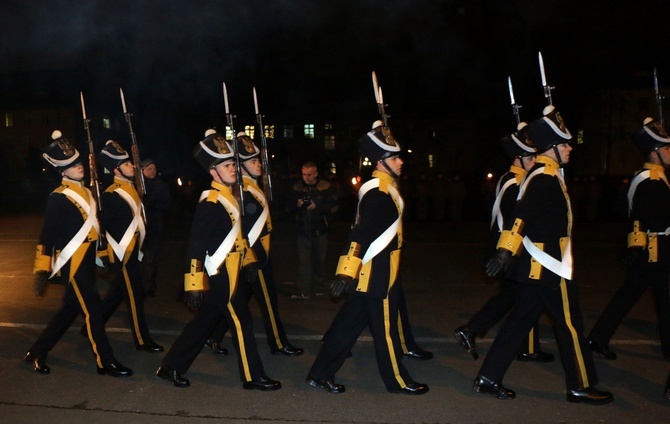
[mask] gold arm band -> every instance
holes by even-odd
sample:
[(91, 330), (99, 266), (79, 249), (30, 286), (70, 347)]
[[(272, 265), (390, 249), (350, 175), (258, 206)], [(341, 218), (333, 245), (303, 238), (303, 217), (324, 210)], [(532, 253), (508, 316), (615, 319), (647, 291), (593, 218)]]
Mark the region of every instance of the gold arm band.
[(41, 244), (37, 246), (35, 261), (34, 264), (34, 268), (33, 272), (45, 271), (49, 271), (51, 267), (51, 256), (47, 255), (45, 246)]
[(520, 254), (523, 238), (520, 233), (523, 228), (523, 221), (517, 218), (515, 221), (511, 230), (503, 230), (499, 239), (497, 246), (497, 248), (503, 248), (512, 252), (515, 256)]
[(336, 271), (336, 275), (344, 275), (353, 278), (357, 278), (361, 268), (362, 259), (354, 256), (346, 255), (340, 256), (340, 257)]
[(628, 234), (627, 245), (629, 247), (638, 247), (643, 248), (647, 247), (648, 242), (647, 237), (647, 233), (640, 231), (640, 224), (638, 220), (635, 220), (633, 224), (633, 231)]
[(209, 290), (208, 277), (203, 270), (203, 265), (201, 261), (192, 258), (190, 265), (190, 272), (185, 274), (184, 279), (184, 287), (185, 291), (205, 290)]

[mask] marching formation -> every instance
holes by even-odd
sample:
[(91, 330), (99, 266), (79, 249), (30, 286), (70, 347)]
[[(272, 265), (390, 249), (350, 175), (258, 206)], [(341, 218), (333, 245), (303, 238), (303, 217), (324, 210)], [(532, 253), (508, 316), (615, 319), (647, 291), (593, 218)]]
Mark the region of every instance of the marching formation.
[[(547, 104), (540, 118), (522, 123), (509, 79), (510, 101), (518, 124), (515, 131), (500, 140), (510, 162), (510, 170), (499, 179), (491, 215), (491, 247), (484, 271), (491, 277), (499, 276), (499, 291), (467, 322), (454, 330), (454, 337), (473, 359), (478, 360), (476, 337), (483, 337), (496, 323), (505, 319), (475, 378), (472, 390), (501, 399), (514, 399), (517, 393), (503, 385), (504, 374), (515, 359), (526, 362), (552, 362), (555, 356), (540, 350), (537, 321), (546, 312), (552, 319), (569, 402), (603, 405), (615, 399), (611, 392), (599, 390), (593, 354), (615, 361), (609, 342), (621, 321), (649, 286), (656, 301), (661, 346), (665, 360), (670, 360), (670, 185), (665, 169), (670, 165), (670, 140), (660, 119), (646, 118), (633, 140), (646, 160), (627, 188), (629, 227), (627, 256), (628, 276), (587, 337), (579, 304), (579, 287), (574, 275), (572, 245), (573, 215), (562, 167), (570, 161), (573, 138), (554, 102), (540, 53), (540, 71)], [(82, 93), (82, 113), (88, 140), (89, 183), (85, 181), (84, 157), (58, 129), (52, 133), (52, 141), (42, 156), (62, 177), (61, 185), (49, 195), (34, 265), (36, 294), (41, 297), (49, 280), (65, 284), (62, 304), (23, 359), (39, 374), (50, 374), (46, 356), (80, 314), (84, 317), (83, 335), (87, 337), (100, 374), (126, 378), (134, 373), (116, 359), (103, 327), (122, 301), (126, 303), (133, 341), (138, 352), (160, 353), (165, 349), (152, 340), (144, 311), (144, 299), (155, 291), (159, 235), (147, 245), (147, 190), (143, 176), (155, 177), (155, 163), (141, 160), (122, 89), (121, 100), (132, 143), (131, 155), (114, 140), (108, 140), (96, 158)], [(254, 87), (255, 112), (260, 131), (260, 148), (244, 131), (229, 139), (214, 129), (208, 129), (192, 154), (212, 182), (200, 195), (194, 215), (187, 251), (188, 265), (184, 275), (184, 303), (195, 312), (161, 360), (155, 375), (182, 389), (192, 384), (185, 375), (205, 345), (220, 356), (229, 354), (220, 342), (230, 330), (238, 360), (239, 374), (243, 389), (267, 391), (281, 390), (281, 382), (266, 375), (252, 327), (251, 296), (258, 302), (271, 354), (301, 356), (305, 350), (290, 343), (281, 320), (271, 257), (272, 220), (269, 207), (272, 195), (267, 143)], [(373, 164), (372, 177), (358, 190), (358, 203), (346, 250), (340, 257), (330, 288), (332, 298), (346, 297), (324, 335), (318, 352), (306, 376), (307, 385), (334, 394), (347, 390), (334, 380), (362, 332), (369, 327), (381, 380), (389, 393), (420, 395), (429, 392), (429, 385), (413, 380), (402, 358), (430, 360), (434, 354), (419, 347), (413, 337), (400, 273), (405, 203), (397, 186), (403, 171), (402, 148), (391, 132), (382, 93), (373, 71), (374, 94), (380, 117), (358, 141), (359, 152)], [(297, 235), (302, 267), (299, 299), (321, 294), (327, 225), (318, 215), (335, 207), (315, 182), (313, 165), (307, 162), (290, 207), (304, 218), (305, 232)], [(115, 275), (104, 298), (100, 297), (95, 282), (96, 266)], [(101, 192), (98, 181), (96, 161), (114, 176), (112, 184)], [(227, 126), (235, 135), (225, 83), (223, 87)], [(151, 199), (158, 210), (169, 204), (169, 194)], [(670, 400), (670, 375), (664, 396)]]

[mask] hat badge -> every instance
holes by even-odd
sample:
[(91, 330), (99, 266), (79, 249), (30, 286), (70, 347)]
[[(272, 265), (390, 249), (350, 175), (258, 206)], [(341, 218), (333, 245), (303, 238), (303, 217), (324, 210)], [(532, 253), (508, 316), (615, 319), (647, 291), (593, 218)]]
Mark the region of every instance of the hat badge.
[(218, 153), (222, 154), (226, 154), (230, 153), (230, 151), (228, 147), (228, 145), (222, 137), (214, 137), (213, 142), (217, 149)]

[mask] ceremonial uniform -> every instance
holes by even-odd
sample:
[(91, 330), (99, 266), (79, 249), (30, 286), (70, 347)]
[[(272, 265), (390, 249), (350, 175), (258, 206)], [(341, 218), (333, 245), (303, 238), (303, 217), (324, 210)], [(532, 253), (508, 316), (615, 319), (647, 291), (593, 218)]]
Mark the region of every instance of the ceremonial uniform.
[(665, 359), (670, 361), (670, 294), (669, 290), (670, 274), (670, 188), (665, 169), (670, 163), (666, 161), (670, 154), (665, 152), (670, 148), (670, 139), (660, 125), (656, 126), (652, 118), (647, 118), (645, 124), (635, 137), (637, 146), (648, 160), (632, 179), (627, 193), (630, 228), (628, 239), (629, 257), (628, 275), (624, 283), (608, 304), (589, 335), (589, 340), (593, 350), (608, 359), (615, 359), (617, 355), (609, 350), (609, 342), (622, 320), (646, 290), (651, 286), (656, 306), (662, 353)]
[(103, 301), (103, 318), (106, 323), (125, 298), (132, 335), (136, 349), (151, 352), (159, 352), (163, 350), (162, 346), (156, 344), (150, 337), (144, 309), (145, 294), (141, 277), (142, 246), (146, 232), (141, 202), (139, 195), (130, 176), (125, 175), (118, 169), (125, 163), (131, 166), (129, 155), (116, 142), (109, 140), (100, 155), (101, 162), (111, 172), (118, 171), (112, 183), (101, 196), (102, 209), (101, 222), (106, 234), (108, 245), (108, 253), (115, 276)]
[[(38, 274), (38, 292), (40, 296), (47, 278), (59, 281), (65, 286), (62, 304), (26, 355), (25, 360), (32, 363), (35, 371), (46, 374), (51, 370), (44, 364), (48, 353), (57, 343), (81, 312), (85, 318), (85, 333), (89, 340), (96, 362), (98, 373), (116, 376), (132, 376), (132, 370), (124, 367), (117, 362), (104, 329), (102, 314), (102, 303), (95, 282), (95, 271), (96, 249), (100, 229), (97, 217), (97, 205), (91, 191), (83, 185), (84, 172), (81, 157), (57, 129), (52, 136), (55, 140), (43, 154), (44, 158), (64, 175), (60, 186), (53, 191), (48, 198), (43, 228), (40, 234), (35, 261), (34, 272)], [(64, 171), (77, 166), (81, 167), (80, 175), (82, 179), (74, 180), (66, 176)]]
[(512, 254), (519, 256), (516, 268), (510, 276), (519, 283), (515, 306), (499, 332), (486, 356), (473, 387), (475, 391), (491, 394), (500, 399), (515, 398), (515, 393), (502, 387), (502, 380), (524, 339), (545, 308), (552, 317), (559, 350), (566, 377), (567, 397), (568, 401), (602, 404), (612, 400), (611, 393), (601, 392), (593, 387), (598, 381), (591, 354), (583, 334), (583, 320), (579, 304), (577, 283), (573, 279), (572, 253), (571, 249), (572, 219), (570, 201), (560, 167), (569, 157), (571, 135), (552, 105), (544, 110), (544, 117), (528, 125), (528, 134), (540, 153), (521, 186), (517, 204), (511, 218), (513, 225), (504, 231), (499, 241), (496, 256), (487, 263), (487, 273), (495, 275), (509, 263)]
[[(389, 392), (408, 394), (422, 394), (428, 392), (428, 385), (414, 382), (401, 361), (402, 353), (399, 336), (398, 321), (398, 304), (401, 293), (399, 278), (400, 253), (403, 242), (402, 220), (403, 202), (395, 182), (403, 162), (398, 156), (400, 148), (392, 137), (384, 137), (380, 131), (371, 131), (359, 141), (360, 149), (377, 167), (369, 181), (360, 188), (356, 222), (350, 234), (350, 247), (348, 253), (340, 258), (336, 272), (338, 278), (333, 284), (344, 284), (349, 295), (335, 317), (324, 338), (322, 346), (308, 374), (307, 383), (333, 393), (343, 392), (345, 387), (334, 383), (335, 374), (341, 367), (362, 331), (368, 326), (373, 338), (378, 367), (384, 384)], [(398, 163), (393, 174), (389, 171), (382, 171), (389, 160)]]
[[(513, 163), (508, 172), (502, 175), (496, 186), (496, 195), (491, 214), (491, 236), (492, 246), (495, 247), (504, 228), (510, 228), (512, 224), (511, 220), (519, 192), (519, 186), (527, 174), (527, 168), (533, 167), (536, 151), (524, 130), (526, 123), (521, 123), (516, 132), (503, 138), (501, 142), (507, 155)], [(474, 359), (478, 359), (475, 343), (475, 337), (482, 337), (514, 307), (517, 284), (514, 280), (517, 262), (513, 261), (509, 266), (499, 284), (499, 293), (489, 299), (477, 313), (464, 325), (455, 329), (455, 337)], [(531, 361), (548, 362), (553, 360), (553, 356), (540, 351), (537, 322), (531, 330), (518, 355), (519, 360)]]
[[(263, 368), (253, 331), (251, 314), (248, 304), (252, 286), (239, 282), (241, 269), (255, 262), (255, 258), (242, 231), (241, 215), (239, 205), (233, 194), (231, 186), (235, 181), (234, 166), (231, 182), (213, 180), (210, 189), (203, 192), (196, 210), (188, 246), (189, 271), (185, 276), (185, 299), (190, 307), (198, 310), (193, 318), (184, 328), (164, 358), (156, 375), (172, 382), (176, 387), (187, 387), (191, 383), (180, 375), (187, 371), (220, 321), (225, 318), (233, 331), (233, 336), (238, 355), (240, 378), (245, 389), (274, 390), (281, 388), (281, 384), (267, 377)], [(196, 158), (205, 169), (218, 172), (216, 167), (234, 164), (232, 149), (223, 137), (214, 132), (207, 131), (205, 140), (200, 142), (195, 154)]]
[[(268, 202), (263, 191), (259, 186), (256, 178), (252, 177), (254, 170), (250, 169), (255, 166), (249, 162), (253, 159), (259, 160), (260, 151), (245, 133), (238, 133), (238, 143), (244, 145), (240, 150), (241, 167), (247, 174), (243, 174), (244, 206), (245, 213), (242, 219), (242, 230), (250, 245), (258, 262), (259, 270), (249, 269), (256, 274), (240, 278), (239, 285), (250, 285), (250, 289), (257, 301), (262, 315), (265, 330), (271, 352), (290, 356), (303, 354), (303, 349), (293, 346), (289, 343), (279, 314), (277, 293), (276, 289), (272, 264), (270, 257), (272, 222)], [(216, 329), (208, 343), (215, 351), (229, 328), (228, 321), (224, 319)], [(260, 177), (260, 163), (257, 163)]]

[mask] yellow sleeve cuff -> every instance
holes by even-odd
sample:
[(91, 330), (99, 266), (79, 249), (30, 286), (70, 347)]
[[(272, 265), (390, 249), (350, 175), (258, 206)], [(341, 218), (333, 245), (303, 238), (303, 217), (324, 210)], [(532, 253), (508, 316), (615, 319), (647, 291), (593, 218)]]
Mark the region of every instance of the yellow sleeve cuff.
[(46, 250), (44, 245), (38, 245), (37, 248), (33, 271), (34, 273), (42, 271), (50, 271), (51, 265), (51, 256), (46, 254)]
[(633, 224), (633, 231), (628, 234), (627, 245), (629, 247), (638, 247), (643, 248), (647, 247), (648, 241), (647, 234), (639, 230), (640, 228), (639, 221), (635, 220)]
[(208, 277), (203, 270), (202, 262), (198, 260), (192, 259), (190, 266), (190, 272), (185, 274), (184, 279), (184, 291), (196, 291), (209, 290)]
[(340, 256), (340, 257), (336, 271), (336, 275), (343, 275), (348, 276), (352, 278), (357, 278), (361, 268), (362, 263), (362, 259), (358, 258), (360, 251), (360, 245), (355, 242), (351, 242), (347, 255)]
[(523, 221), (520, 219), (516, 219), (511, 230), (503, 230), (499, 239), (497, 246), (497, 248), (502, 248), (511, 251), (515, 256), (519, 255), (523, 241), (523, 237), (520, 233), (523, 227)]

